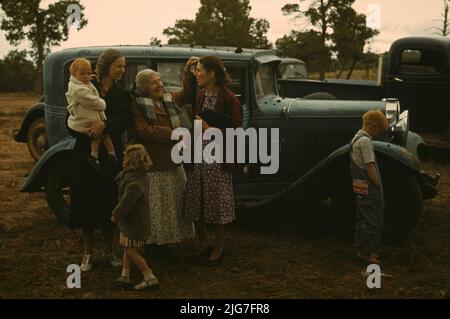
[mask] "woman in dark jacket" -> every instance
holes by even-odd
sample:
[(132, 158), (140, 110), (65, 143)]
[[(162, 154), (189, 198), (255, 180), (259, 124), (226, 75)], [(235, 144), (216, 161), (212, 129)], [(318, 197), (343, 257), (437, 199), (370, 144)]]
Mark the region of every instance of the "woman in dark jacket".
[[(207, 266), (214, 266), (222, 263), (224, 256), (224, 245), (225, 225), (230, 223), (235, 219), (234, 200), (232, 177), (232, 163), (209, 163), (204, 162), (186, 166), (187, 178), (185, 204), (185, 215), (196, 223), (196, 230), (202, 247), (206, 242), (205, 224), (213, 224), (215, 233), (215, 243), (213, 247), (208, 247), (202, 255), (208, 255)], [(215, 127), (224, 130), (228, 128), (236, 128), (242, 126), (243, 113), (240, 103), (234, 94), (226, 85), (229, 79), (222, 62), (219, 58), (211, 56), (201, 57), (197, 65), (196, 73), (197, 83), (202, 89), (197, 96), (194, 114), (198, 119), (202, 119), (203, 131), (210, 127)], [(203, 141), (203, 148), (207, 145), (208, 141)]]
[[(114, 179), (121, 166), (124, 147), (122, 135), (130, 124), (131, 118), (131, 95), (117, 83), (122, 77), (125, 71), (125, 57), (115, 49), (107, 49), (102, 53), (97, 62), (96, 71), (96, 86), (101, 96), (106, 102), (106, 114), (107, 120), (93, 122), (84, 135), (70, 130), (71, 135), (75, 137), (76, 141), (73, 153), (73, 160), (71, 190), (71, 209), (69, 219), (69, 226), (74, 229), (80, 228), (83, 230), (84, 254), (81, 270), (88, 271), (92, 269), (92, 261), (94, 234), (95, 229), (102, 229), (104, 238), (104, 253), (113, 266), (118, 267), (122, 264), (113, 253), (112, 242), (114, 227), (110, 220), (112, 211), (117, 203), (118, 195), (117, 186)], [(108, 154), (105, 148), (101, 147), (99, 157), (101, 168), (100, 172), (95, 172), (86, 160), (90, 152), (91, 139), (104, 134), (110, 134), (117, 158)]]

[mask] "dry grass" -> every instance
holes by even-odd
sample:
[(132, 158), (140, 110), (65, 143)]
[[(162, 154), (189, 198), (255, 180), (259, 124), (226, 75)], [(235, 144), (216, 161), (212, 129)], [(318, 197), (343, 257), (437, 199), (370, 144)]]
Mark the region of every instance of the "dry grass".
[[(450, 171), (450, 165), (431, 162), (425, 164), (425, 169), (439, 170), (443, 174), (438, 198), (426, 203), (421, 221), (408, 240), (401, 244), (383, 248), (384, 263), (382, 270), (393, 277), (382, 279), (382, 289), (370, 290), (365, 285), (365, 280), (360, 272), (365, 268), (354, 258), (351, 242), (338, 239), (326, 232), (311, 229), (286, 214), (287, 208), (279, 207), (276, 211), (240, 212), (238, 222), (230, 228), (227, 237), (227, 251), (226, 262), (223, 267), (212, 269), (186, 263), (180, 260), (156, 259), (150, 260), (162, 286), (155, 291), (137, 292), (115, 287), (113, 281), (121, 272), (100, 262), (92, 273), (82, 274), (82, 289), (66, 289), (66, 268), (69, 264), (81, 262), (81, 244), (80, 234), (60, 226), (48, 208), (43, 194), (22, 194), (17, 191), (34, 164), (27, 151), (26, 145), (15, 143), (10, 136), (11, 130), (19, 126), (21, 119), (15, 110), (26, 110), (27, 105), (5, 99), (0, 104), (0, 298), (234, 298), (448, 298), (450, 283)], [(181, 257), (192, 250), (192, 243), (187, 242), (174, 248)], [(141, 279), (135, 268), (132, 274), (135, 281)], [(96, 253), (101, 253), (101, 242), (100, 237), (96, 247)]]

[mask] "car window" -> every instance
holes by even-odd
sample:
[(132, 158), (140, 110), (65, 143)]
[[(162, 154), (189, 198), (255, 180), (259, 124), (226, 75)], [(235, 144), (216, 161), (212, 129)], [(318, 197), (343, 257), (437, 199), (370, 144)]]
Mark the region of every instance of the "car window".
[(244, 66), (226, 65), (226, 70), (231, 80), (228, 86), (230, 88), (241, 103), (242, 104), (246, 103), (245, 102), (245, 98), (246, 94), (245, 90), (246, 76), (246, 67)]
[(131, 89), (132, 85), (134, 84), (137, 73), (144, 69), (150, 68), (147, 64), (143, 63), (135, 63), (127, 61), (125, 69), (125, 74), (122, 79), (120, 84), (121, 84), (126, 88)]
[(177, 90), (181, 89), (182, 85), (182, 79), (183, 73), (185, 66), (185, 61), (165, 61), (163, 62), (157, 62), (157, 70), (160, 74), (165, 86), (170, 90)]
[(259, 67), (256, 76), (256, 98), (259, 99), (266, 95), (272, 95), (276, 94), (275, 90), (274, 79), (273, 69), (271, 64), (264, 64)]
[(305, 65), (298, 63), (286, 63), (280, 65), (280, 71), (282, 80), (283, 79), (306, 79), (307, 77), (307, 73)]
[(433, 49), (406, 49), (401, 52), (400, 61), (400, 67), (399, 69), (401, 74), (415, 74), (430, 75), (442, 73), (444, 67), (444, 63), (441, 52), (437, 50)]
[[(144, 63), (135, 63), (127, 61), (125, 69), (125, 73), (121, 80), (119, 82), (120, 85), (125, 88), (131, 88), (135, 80), (137, 73), (143, 69), (148, 68), (148, 65)], [(70, 71), (69, 73), (70, 64), (72, 63), (68, 63), (65, 72), (64, 80), (67, 89), (67, 85), (70, 78)], [(97, 60), (89, 60), (91, 61), (91, 65), (94, 75), (95, 71)]]

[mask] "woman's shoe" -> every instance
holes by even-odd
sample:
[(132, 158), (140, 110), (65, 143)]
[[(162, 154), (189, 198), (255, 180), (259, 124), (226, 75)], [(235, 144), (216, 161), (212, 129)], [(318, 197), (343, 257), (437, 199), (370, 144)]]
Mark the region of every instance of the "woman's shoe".
[(92, 270), (92, 255), (84, 255), (83, 258), (80, 268), (81, 271), (86, 272)]
[(221, 255), (217, 258), (213, 260), (207, 259), (206, 264), (207, 267), (214, 267), (223, 265), (224, 261), (224, 257), (225, 255), (224, 250)]
[(213, 250), (213, 246), (209, 246), (203, 250), (199, 253), (190, 255), (185, 258), (186, 261), (191, 262), (198, 262), (207, 257), (210, 256)]
[(104, 254), (104, 258), (111, 264), (111, 266), (115, 268), (123, 266), (122, 265), (122, 261), (121, 259), (117, 257), (115, 253), (112, 253), (108, 254)]

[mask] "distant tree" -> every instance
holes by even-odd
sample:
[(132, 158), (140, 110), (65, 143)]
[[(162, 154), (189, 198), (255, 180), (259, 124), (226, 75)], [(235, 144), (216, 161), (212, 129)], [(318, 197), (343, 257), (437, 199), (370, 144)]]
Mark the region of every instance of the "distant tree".
[(365, 15), (357, 14), (352, 7), (355, 0), (313, 0), (309, 4), (307, 8), (301, 8), (300, 4), (306, 0), (299, 0), (299, 3), (293, 3), (284, 5), (281, 10), (286, 15), (290, 15), (297, 19), (303, 20), (312, 25), (320, 41), (318, 47), (315, 46), (315, 52), (318, 56), (320, 61), (319, 68), (319, 76), (322, 81), (325, 76), (325, 72), (330, 68), (331, 64), (330, 58), (334, 49), (341, 58), (347, 61), (358, 57), (359, 52), (363, 50), (367, 41), (377, 33), (374, 30), (370, 31), (365, 24)]
[(441, 27), (434, 27), (434, 28), (437, 32), (434, 33), (445, 37), (450, 35), (450, 25), (449, 14), (450, 0), (443, 0), (444, 4), (444, 9), (442, 14), (442, 18), (439, 20), (442, 25)]
[(34, 87), (36, 78), (36, 69), (32, 61), (27, 58), (28, 52), (25, 50), (22, 51), (14, 50), (8, 53), (0, 62), (0, 92), (17, 92), (32, 91)]
[(353, 71), (357, 63), (364, 58), (364, 48), (368, 41), (368, 40), (380, 33), (378, 31), (367, 27), (366, 20), (366, 16), (363, 14), (358, 14), (351, 6), (339, 6), (332, 12), (331, 17), (333, 33), (331, 34), (330, 38), (333, 43), (331, 50), (336, 52), (339, 66), (337, 77), (340, 78), (344, 70), (349, 70), (345, 78), (350, 79)]
[(150, 43), (149, 44), (153, 46), (158, 46), (162, 44), (161, 40), (155, 37), (153, 37), (150, 39)]
[(77, 5), (80, 10), (79, 20), (77, 26), (78, 31), (88, 23), (83, 14), (84, 6), (81, 5), (79, 0), (61, 0), (57, 2), (49, 4), (47, 9), (40, 8), (40, 4), (41, 0), (2, 0), (0, 3), (1, 8), (5, 13), (2, 17), (0, 28), (6, 32), (6, 39), (13, 45), (17, 45), (26, 39), (31, 43), (31, 53), (36, 62), (37, 74), (35, 88), (38, 92), (42, 91), (42, 65), (45, 57), (50, 51), (51, 47), (55, 46), (68, 39), (69, 29), (69, 24), (68, 20), (73, 12), (68, 11), (69, 5)]
[(265, 19), (257, 19), (250, 17), (251, 7), (248, 0), (200, 0), (201, 5), (194, 20), (186, 19), (177, 20), (173, 27), (169, 27), (163, 30), (163, 34), (169, 37), (168, 44), (178, 43), (193, 44), (199, 45), (247, 47), (262, 48), (267, 48), (271, 46), (266, 36), (269, 26), (269, 22)]
[(288, 35), (286, 35), (276, 41), (275, 44), (276, 50), (278, 55), (284, 57), (293, 57), (304, 61), (307, 65), (310, 72), (319, 72), (322, 68), (323, 62), (325, 58), (325, 64), (329, 65), (331, 62), (331, 54), (329, 51), (326, 57), (320, 56), (321, 44), (321, 38), (318, 32), (313, 30), (310, 30), (305, 32), (293, 31)]

